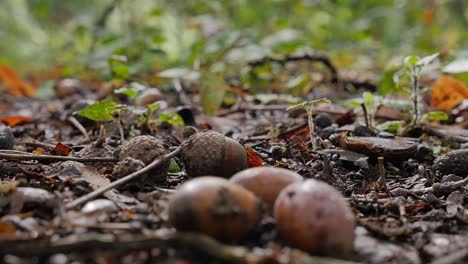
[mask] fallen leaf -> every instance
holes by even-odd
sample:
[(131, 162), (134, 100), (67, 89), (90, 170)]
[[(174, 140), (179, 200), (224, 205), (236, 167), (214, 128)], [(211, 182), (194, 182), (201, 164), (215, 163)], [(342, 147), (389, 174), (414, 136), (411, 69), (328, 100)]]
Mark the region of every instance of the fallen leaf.
[(84, 167), (80, 168), (80, 172), (86, 182), (88, 182), (92, 189), (95, 190), (102, 187), (107, 185), (110, 184), (110, 180), (100, 173), (96, 168), (87, 166), (88, 167)]
[(0, 117), (0, 122), (2, 122), (11, 127), (15, 126), (22, 123), (29, 123), (33, 121), (32, 118), (25, 116), (3, 116), (5, 117)]
[(246, 150), (248, 157), (248, 161), (250, 165), (250, 167), (259, 167), (263, 165), (263, 161), (262, 160), (255, 152), (251, 147), (247, 147)]
[(21, 79), (13, 69), (5, 65), (0, 65), (0, 81), (4, 86), (7, 92), (15, 96), (35, 96), (36, 88), (27, 82)]
[(71, 153), (72, 149), (69, 147), (63, 144), (59, 143), (58, 142), (54, 149), (54, 153), (57, 155), (62, 156), (67, 156)]
[(432, 87), (431, 98), (431, 106), (440, 110), (444, 111), (448, 111), (460, 104), (463, 100), (468, 98), (468, 88), (460, 81), (450, 76), (442, 76), (434, 83)]
[(0, 221), (0, 239), (14, 238), (16, 234), (16, 231), (14, 227), (9, 223), (2, 221)]

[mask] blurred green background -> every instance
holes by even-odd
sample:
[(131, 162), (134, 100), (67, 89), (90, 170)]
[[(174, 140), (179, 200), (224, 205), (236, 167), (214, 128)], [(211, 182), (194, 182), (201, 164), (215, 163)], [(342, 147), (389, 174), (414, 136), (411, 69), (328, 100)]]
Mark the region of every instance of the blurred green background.
[(1, 0), (0, 5), (0, 63), (9, 65), (23, 73), (33, 70), (48, 69), (59, 66), (62, 76), (74, 76), (89, 72), (97, 72), (104, 77), (109, 76), (109, 64), (111, 60), (119, 60), (129, 68), (122, 69), (123, 76), (150, 73), (164, 69), (183, 66), (191, 68), (208, 61), (222, 58), (227, 62), (239, 65), (243, 62), (271, 54), (287, 54), (303, 50), (318, 50), (326, 52), (339, 67), (361, 70), (383, 69), (387, 63), (410, 54), (423, 55), (439, 52), (444, 56), (455, 57), (468, 52), (468, 0), (337, 0), (331, 1), (309, 0), (197, 0), (86, 0), (74, 1), (52, 0)]

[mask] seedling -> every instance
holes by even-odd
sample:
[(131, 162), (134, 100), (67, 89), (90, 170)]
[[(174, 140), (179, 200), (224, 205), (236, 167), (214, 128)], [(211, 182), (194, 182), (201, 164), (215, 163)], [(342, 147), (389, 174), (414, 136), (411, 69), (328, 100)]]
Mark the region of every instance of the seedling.
[(308, 123), (310, 134), (310, 138), (312, 142), (312, 148), (314, 151), (317, 150), (316, 135), (315, 127), (313, 119), (313, 114), (314, 106), (324, 103), (330, 103), (330, 100), (329, 100), (325, 98), (309, 101), (306, 101), (292, 106), (286, 109), (288, 111), (292, 111), (300, 109), (304, 109), (306, 111), (308, 118)]
[(420, 115), (419, 110), (419, 83), (422, 71), (425, 67), (431, 63), (437, 58), (439, 54), (438, 53), (422, 58), (415, 56), (409, 56), (404, 59), (401, 70), (394, 75), (396, 85), (400, 84), (400, 77), (405, 77), (409, 78), (409, 85), (411, 88), (411, 96), (413, 103), (413, 112), (414, 116), (411, 124), (413, 127), (419, 123), (419, 119)]

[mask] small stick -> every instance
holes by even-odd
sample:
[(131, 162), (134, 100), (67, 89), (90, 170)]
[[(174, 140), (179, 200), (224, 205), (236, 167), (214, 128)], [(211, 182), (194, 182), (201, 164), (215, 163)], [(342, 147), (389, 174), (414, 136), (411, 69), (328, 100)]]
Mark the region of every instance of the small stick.
[(365, 120), (366, 127), (369, 128), (369, 121), (367, 109), (364, 103), (361, 103), (361, 107), (363, 111)]
[(73, 116), (69, 116), (67, 119), (70, 123), (74, 125), (83, 135), (84, 136), (86, 141), (89, 141), (90, 139), (90, 138), (86, 130), (80, 122)]
[(90, 162), (114, 162), (118, 161), (118, 159), (111, 157), (90, 157), (86, 158), (74, 157), (63, 156), (47, 155), (22, 154), (5, 153), (0, 151), (0, 159), (15, 160), (26, 160), (49, 161), (67, 161)]
[(386, 183), (386, 178), (384, 164), (384, 157), (378, 157), (378, 163), (380, 179), (381, 182), (380, 185), (383, 186), (384, 189), (386, 193), (390, 196), (391, 196), (391, 194), (388, 189)]
[(66, 209), (70, 209), (87, 202), (101, 195), (110, 190), (118, 187), (137, 178), (145, 173), (169, 160), (177, 155), (180, 151), (180, 147), (179, 147), (168, 154), (163, 156), (160, 158), (155, 160), (143, 168), (120, 179), (111, 183), (83, 196), (72, 201), (66, 205)]

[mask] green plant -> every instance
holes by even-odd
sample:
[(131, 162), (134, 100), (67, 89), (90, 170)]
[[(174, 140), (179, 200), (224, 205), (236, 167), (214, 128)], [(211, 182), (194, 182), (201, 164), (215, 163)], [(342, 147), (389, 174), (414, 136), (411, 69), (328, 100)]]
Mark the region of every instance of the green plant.
[[(405, 58), (401, 67), (400, 71), (395, 73), (396, 81), (396, 85), (405, 85), (410, 87), (411, 91), (411, 97), (413, 104), (413, 119), (410, 125), (414, 126), (419, 124), (419, 119), (420, 115), (419, 106), (420, 83), (419, 83), (422, 71), (425, 67), (434, 61), (439, 55), (438, 53), (422, 58), (415, 56), (409, 56)], [(402, 81), (404, 77), (405, 78), (409, 79), (409, 83)]]
[(286, 109), (288, 111), (292, 111), (300, 109), (304, 109), (306, 111), (308, 118), (308, 123), (310, 135), (310, 137), (312, 144), (312, 148), (314, 151), (317, 150), (316, 135), (315, 127), (313, 119), (313, 114), (314, 106), (324, 103), (331, 103), (329, 102), (331, 101), (326, 98), (323, 98), (319, 99), (310, 101), (306, 101), (292, 106)]

